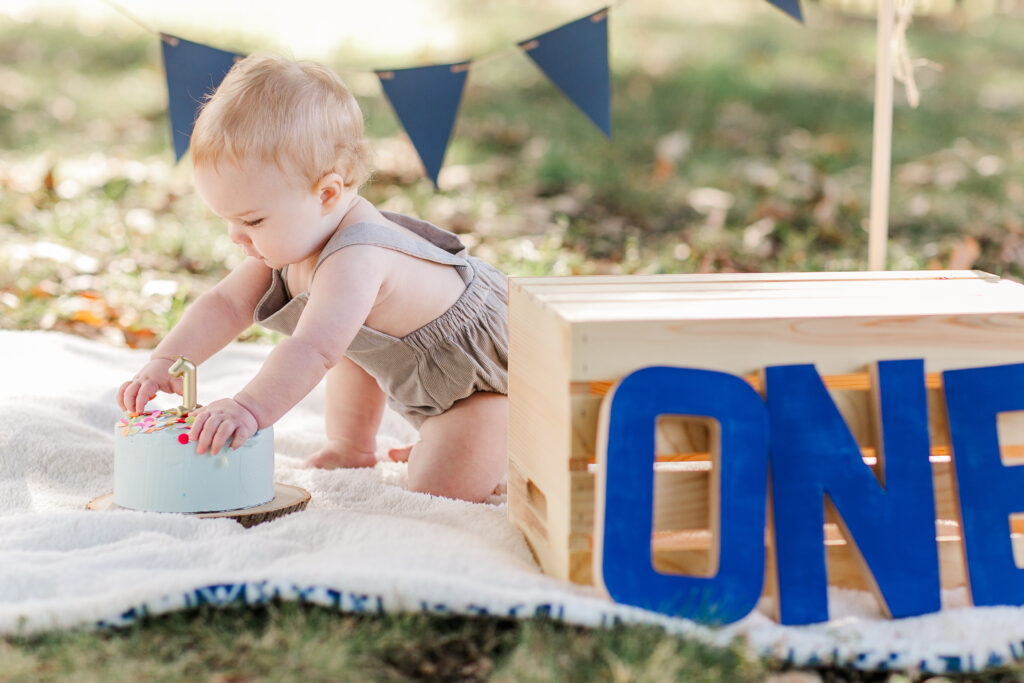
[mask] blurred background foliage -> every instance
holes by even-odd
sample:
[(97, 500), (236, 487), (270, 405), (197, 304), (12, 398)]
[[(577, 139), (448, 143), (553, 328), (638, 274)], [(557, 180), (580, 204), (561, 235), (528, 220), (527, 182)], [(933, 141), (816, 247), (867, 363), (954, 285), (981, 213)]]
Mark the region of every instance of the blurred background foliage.
[[(629, 0), (613, 7), (609, 24), (615, 137), (609, 142), (529, 61), (509, 46), (598, 9), (603, 3), (562, 0), (499, 2), (382, 0), (355, 11), (348, 3), (323, 4), (294, 0), (285, 19), (268, 3), (130, 3), (131, 11), (151, 28), (234, 51), (268, 50), (323, 61), (338, 70), (359, 98), (376, 152), (376, 175), (363, 193), (381, 208), (411, 213), (459, 233), (475, 253), (514, 275), (758, 271), (857, 270), (866, 268), (875, 36), (872, 0), (805, 1), (805, 27), (760, 0)], [(243, 257), (191, 189), (190, 163), (173, 163), (158, 38), (99, 0), (77, 3), (0, 1), (0, 328), (62, 330), (133, 347), (153, 346), (186, 306)], [(919, 0), (907, 38), (922, 102), (914, 109), (897, 85), (889, 257), (890, 269), (976, 268), (1021, 280), (1024, 273), (1024, 0)], [(422, 176), (420, 165), (371, 71), (490, 55), (473, 66), (437, 192)], [(253, 327), (243, 339), (258, 339), (270, 334)]]

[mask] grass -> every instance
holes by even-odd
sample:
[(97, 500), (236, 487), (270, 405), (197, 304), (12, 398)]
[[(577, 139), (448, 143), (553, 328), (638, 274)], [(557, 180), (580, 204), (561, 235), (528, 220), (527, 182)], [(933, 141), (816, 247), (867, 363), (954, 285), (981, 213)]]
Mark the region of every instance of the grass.
[[(700, 23), (668, 0), (637, 0), (611, 13), (614, 139), (608, 142), (525, 58), (513, 54), (474, 67), (437, 193), (426, 182), (371, 74), (345, 76), (359, 97), (377, 152), (377, 176), (365, 194), (383, 208), (413, 213), (461, 233), (474, 252), (515, 275), (864, 269), (866, 261), (874, 47), (874, 24), (811, 6), (806, 28), (747, 2), (738, 20)], [(26, 23), (0, 23), (0, 329), (58, 329), (121, 345), (150, 347), (171, 327), (186, 305), (240, 260), (240, 254), (192, 192), (188, 164), (172, 164), (158, 44), (153, 37), (121, 22), (90, 32), (59, 18)], [(753, 680), (782, 670), (778, 662), (745, 660), (738, 651), (712, 649), (648, 628), (588, 630), (545, 621), (506, 621), (417, 615), (364, 617), (286, 604), (253, 610), (224, 609), (172, 614), (118, 630), (60, 633), (0, 640), (0, 680), (404, 680)], [(976, 268), (1024, 279), (1024, 48), (1020, 16), (919, 18), (909, 30), (911, 49), (942, 68), (918, 70), (923, 104), (911, 110), (897, 87), (889, 260), (890, 268)], [(469, 54), (486, 53), (594, 9), (562, 0), (528, 11), (488, 6), (481, 18), (462, 7)], [(238, 51), (262, 46), (253, 36), (186, 35)], [(888, 675), (819, 668), (824, 680), (889, 680)], [(1022, 669), (964, 677), (984, 681), (1020, 680)], [(330, 60), (340, 68), (370, 59), (341, 49)], [(274, 336), (253, 327), (243, 339), (266, 342)], [(412, 54), (386, 66), (416, 63)]]
[(685, 680), (718, 681), (751, 680), (767, 673), (766, 665), (743, 656), (739, 650), (723, 650), (672, 637), (654, 628), (583, 629), (542, 621), (515, 621), (486, 618), (441, 617), (416, 614), (380, 617), (341, 615), (325, 609), (284, 603), (253, 609), (203, 609), (172, 614), (114, 631), (57, 633), (0, 642), (0, 679), (12, 681), (88, 681), (186, 680), (232, 682), (256, 680), (373, 681), (433, 680), (494, 681), (656, 681)]

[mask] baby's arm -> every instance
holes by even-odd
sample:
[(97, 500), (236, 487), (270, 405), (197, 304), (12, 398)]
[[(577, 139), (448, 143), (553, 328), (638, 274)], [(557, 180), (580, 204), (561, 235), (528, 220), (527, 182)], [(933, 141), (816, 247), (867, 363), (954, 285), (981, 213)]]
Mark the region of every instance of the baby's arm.
[(168, 376), (167, 371), (178, 355), (186, 356), (198, 365), (234, 339), (252, 323), (253, 310), (271, 282), (271, 271), (265, 264), (255, 258), (248, 258), (209, 291), (200, 296), (186, 311), (179, 322), (152, 352), (151, 359), (134, 378), (120, 387), (117, 394), (118, 403), (123, 410), (142, 413), (147, 402), (159, 391), (181, 393), (181, 380)]
[(191, 430), (200, 454), (208, 450), (216, 454), (226, 443), (238, 448), (258, 428), (263, 428), (275, 422), (317, 386), (328, 370), (340, 360), (374, 306), (383, 281), (382, 262), (378, 248), (359, 245), (339, 250), (323, 261), (310, 288), (309, 299), (292, 336), (279, 343), (270, 354), (258, 374), (233, 398), (215, 402), (201, 410)]

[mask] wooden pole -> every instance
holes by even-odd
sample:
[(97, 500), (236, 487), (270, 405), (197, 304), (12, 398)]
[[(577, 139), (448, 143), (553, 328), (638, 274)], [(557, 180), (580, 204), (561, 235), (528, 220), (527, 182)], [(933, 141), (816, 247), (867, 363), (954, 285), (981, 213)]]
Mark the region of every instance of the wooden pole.
[(884, 270), (886, 266), (890, 188), (893, 108), (893, 38), (895, 18), (894, 0), (878, 0), (876, 67), (870, 214), (869, 219), (869, 270)]

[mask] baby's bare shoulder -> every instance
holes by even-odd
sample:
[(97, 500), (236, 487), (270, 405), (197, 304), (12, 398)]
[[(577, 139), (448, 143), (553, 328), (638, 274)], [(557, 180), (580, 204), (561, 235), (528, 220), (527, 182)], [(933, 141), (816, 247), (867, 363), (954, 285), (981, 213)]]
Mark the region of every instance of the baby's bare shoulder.
[(349, 279), (354, 276), (365, 278), (370, 274), (390, 268), (390, 260), (386, 250), (378, 246), (367, 244), (357, 244), (347, 246), (329, 254), (320, 261), (315, 270), (313, 282), (323, 279)]

